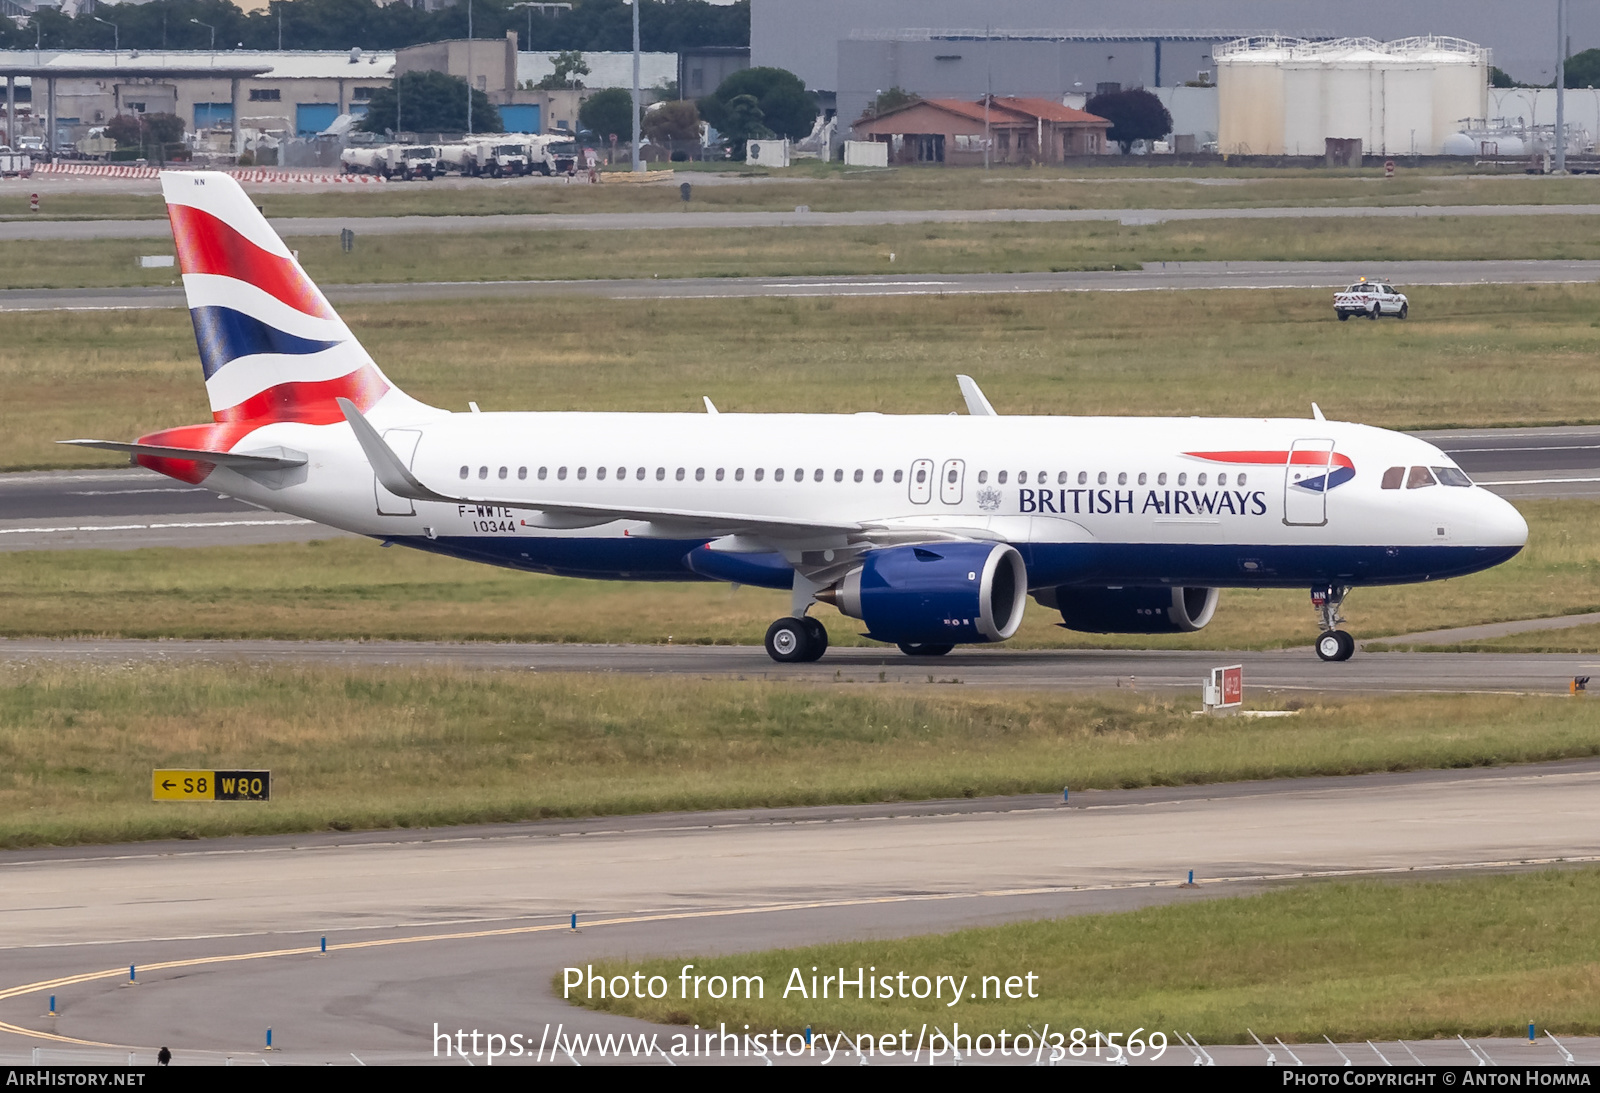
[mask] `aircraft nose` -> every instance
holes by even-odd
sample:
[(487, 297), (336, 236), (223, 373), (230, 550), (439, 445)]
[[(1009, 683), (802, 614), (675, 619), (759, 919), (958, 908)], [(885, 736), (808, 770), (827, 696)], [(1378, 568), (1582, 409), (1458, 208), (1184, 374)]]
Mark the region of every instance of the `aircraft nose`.
[(1526, 544), (1528, 536), (1528, 526), (1522, 514), (1509, 502), (1486, 490), (1481, 490), (1476, 521), (1481, 545), (1520, 548)]

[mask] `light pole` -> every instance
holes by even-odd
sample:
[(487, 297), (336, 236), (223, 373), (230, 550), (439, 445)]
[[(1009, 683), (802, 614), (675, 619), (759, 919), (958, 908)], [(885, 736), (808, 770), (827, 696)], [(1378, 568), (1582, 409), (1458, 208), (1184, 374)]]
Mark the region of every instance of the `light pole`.
[(510, 5), (510, 9), (523, 8), (527, 9), (528, 26), (527, 35), (522, 47), (525, 50), (531, 51), (531, 41), (532, 9), (540, 4), (532, 0), (525, 2), (514, 3)]
[(640, 172), (644, 171), (644, 164), (640, 157), (640, 126), (641, 104), (640, 75), (640, 0), (629, 0), (632, 11), (633, 54), (632, 79), (632, 172)]
[(468, 0), (468, 26), (467, 59), (466, 67), (467, 75), (466, 132), (470, 135), (473, 130), (473, 96), (472, 53), (473, 25), (472, 0)]
[(1564, 107), (1565, 65), (1567, 50), (1567, 0), (1557, 0), (1557, 24), (1558, 46), (1557, 56), (1555, 158), (1553, 170), (1558, 174), (1564, 174), (1566, 169), (1565, 113)]
[(114, 34), (114, 53), (120, 53), (119, 34), (119, 30), (117, 24), (99, 17), (91, 17), (95, 21), (112, 27)]
[(202, 22), (196, 18), (190, 18), (192, 24), (200, 25), (209, 29), (211, 33), (210, 49), (214, 63), (215, 41), (216, 27)]

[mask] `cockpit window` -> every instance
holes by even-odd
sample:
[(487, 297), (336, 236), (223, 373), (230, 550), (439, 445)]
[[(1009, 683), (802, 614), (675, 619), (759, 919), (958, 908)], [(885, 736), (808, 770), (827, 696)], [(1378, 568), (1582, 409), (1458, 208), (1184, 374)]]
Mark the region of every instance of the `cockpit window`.
[(1391, 467), (1384, 472), (1381, 482), (1381, 488), (1385, 490), (1396, 490), (1401, 489), (1405, 475), (1405, 467)]
[(1407, 489), (1415, 489), (1433, 486), (1437, 484), (1433, 476), (1427, 467), (1419, 466), (1413, 466), (1410, 470), (1407, 480)]
[(1433, 473), (1442, 485), (1454, 487), (1469, 487), (1473, 485), (1472, 481), (1466, 474), (1456, 467), (1445, 466), (1432, 468)]

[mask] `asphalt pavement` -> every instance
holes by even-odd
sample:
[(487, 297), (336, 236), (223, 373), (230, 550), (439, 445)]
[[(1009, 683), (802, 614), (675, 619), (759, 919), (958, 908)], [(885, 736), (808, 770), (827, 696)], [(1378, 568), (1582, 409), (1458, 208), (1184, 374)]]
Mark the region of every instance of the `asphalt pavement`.
[[(62, 1055), (170, 1045), (180, 1062), (420, 1062), (463, 1063), (435, 1055), (437, 1028), (521, 1033), (531, 1046), (559, 1025), (569, 1033), (679, 1031), (579, 1010), (562, 1000), (552, 981), (567, 967), (677, 953), (689, 964), (704, 956), (839, 940), (860, 942), (863, 962), (890, 973), (944, 970), (899, 967), (873, 952), (880, 939), (971, 926), (1247, 894), (1290, 883), (1369, 875), (1433, 878), (1591, 863), (1600, 858), (1600, 760), (1485, 770), (1441, 771), (996, 799), (664, 815), (414, 831), (338, 833), (0, 852), (0, 1058), (38, 1044)], [(1082, 1022), (1071, 982), (1038, 981), (1039, 1007), (1060, 1028)], [(1554, 1045), (1492, 1045), (1508, 1061), (1558, 1063)], [(1469, 1064), (1471, 1050), (1445, 1040), (1411, 1046), (1432, 1061)], [(1255, 1047), (1222, 1049), (1218, 1061), (1264, 1064), (1265, 1053)], [(931, 1021), (982, 1021), (978, 1011), (944, 1008)], [(1306, 1061), (1338, 1064), (1326, 1045), (1305, 1052)], [(1002, 959), (984, 972), (1026, 975)], [(1193, 1056), (1175, 1049), (1163, 1062), (1189, 1064)], [(260, 1053), (269, 1026), (277, 1053)], [(53, 995), (59, 1017), (40, 1017)]]
[[(517, 214), (267, 218), (281, 237), (337, 236), (347, 228), (359, 236), (557, 230), (745, 229), (787, 227), (847, 227), (941, 223), (1040, 223), (1115, 222), (1130, 226), (1180, 221), (1290, 219), (1386, 219), (1557, 216), (1600, 216), (1600, 204), (1549, 204), (1234, 207), (1167, 209), (1039, 209), (803, 211), (803, 206), (792, 211), (698, 211), (687, 205), (671, 212), (564, 214)], [(171, 239), (165, 218), (126, 220), (0, 220), (0, 241), (119, 239)]]
[[(767, 297), (852, 297), (1226, 289), (1341, 288), (1362, 276), (1387, 278), (1404, 287), (1488, 284), (1564, 284), (1600, 282), (1600, 260), (1488, 260), (1484, 261), (1334, 262), (1153, 262), (1138, 270), (972, 274), (850, 275), (793, 277), (681, 278), (378, 283), (321, 285), (335, 305), (461, 299), (591, 296), (615, 299), (717, 299)], [(147, 287), (0, 290), (0, 312), (156, 309), (184, 307), (186, 303), (181, 285)]]

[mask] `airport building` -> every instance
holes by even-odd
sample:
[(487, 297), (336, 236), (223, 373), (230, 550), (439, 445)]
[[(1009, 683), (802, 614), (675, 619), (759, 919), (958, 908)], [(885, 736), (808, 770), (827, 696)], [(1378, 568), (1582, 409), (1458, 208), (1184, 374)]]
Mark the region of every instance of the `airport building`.
[[(1092, 95), (1101, 84), (1165, 89), (1199, 81), (1201, 71), (1215, 71), (1214, 46), (1247, 37), (1369, 38), (1382, 42), (1417, 37), (1457, 37), (1486, 48), (1490, 62), (1526, 83), (1551, 83), (1556, 69), (1556, 0), (1535, 0), (1509, 17), (1503, 0), (1393, 0), (1384, 4), (1331, 5), (1313, 0), (1128, 0), (1111, 7), (1083, 0), (752, 0), (750, 64), (793, 70), (846, 125), (860, 117), (879, 91), (897, 87), (926, 98), (977, 98), (986, 94), (1061, 99), (1074, 93)], [(1570, 52), (1600, 46), (1600, 5), (1572, 5), (1569, 14)]]

